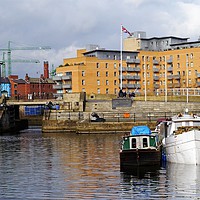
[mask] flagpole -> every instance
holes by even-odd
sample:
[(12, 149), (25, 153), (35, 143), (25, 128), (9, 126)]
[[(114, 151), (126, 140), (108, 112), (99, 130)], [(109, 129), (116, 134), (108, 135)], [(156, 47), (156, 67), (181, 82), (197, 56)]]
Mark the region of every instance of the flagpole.
[(121, 26), (121, 35), (120, 48), (120, 90), (122, 90), (122, 57), (123, 59), (122, 55), (123, 47), (122, 34), (122, 23)]

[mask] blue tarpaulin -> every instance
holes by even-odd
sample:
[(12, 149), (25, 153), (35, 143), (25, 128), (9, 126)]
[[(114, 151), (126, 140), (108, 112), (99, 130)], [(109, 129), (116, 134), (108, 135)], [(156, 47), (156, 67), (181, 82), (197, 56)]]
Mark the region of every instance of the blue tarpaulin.
[(131, 135), (150, 135), (151, 133), (151, 131), (148, 126), (134, 126), (131, 130)]

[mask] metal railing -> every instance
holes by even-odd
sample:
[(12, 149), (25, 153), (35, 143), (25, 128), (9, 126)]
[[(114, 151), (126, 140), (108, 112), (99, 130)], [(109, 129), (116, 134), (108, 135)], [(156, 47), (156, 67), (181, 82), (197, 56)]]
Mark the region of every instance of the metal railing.
[[(175, 115), (179, 114), (179, 112), (144, 112), (140, 113), (132, 112), (95, 112), (98, 115), (99, 119), (105, 119), (103, 120), (97, 120), (96, 122), (156, 122), (159, 119), (168, 119), (174, 116)], [(44, 113), (44, 119), (47, 120), (67, 120), (78, 121), (95, 122), (92, 116), (93, 112), (75, 112), (64, 110), (45, 110)], [(200, 115), (200, 111), (191, 110), (190, 113)]]

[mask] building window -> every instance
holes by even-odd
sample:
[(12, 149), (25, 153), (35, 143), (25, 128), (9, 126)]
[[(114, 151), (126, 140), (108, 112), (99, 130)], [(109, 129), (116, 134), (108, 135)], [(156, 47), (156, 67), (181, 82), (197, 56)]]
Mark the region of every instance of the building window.
[(114, 63), (114, 69), (116, 69), (117, 65), (118, 64)]
[(189, 56), (189, 54), (186, 54), (186, 60), (188, 60)]
[(191, 53), (190, 56), (191, 59), (193, 59), (193, 53)]
[(180, 55), (177, 55), (177, 60), (180, 60)]
[(114, 60), (118, 59), (117, 58), (115, 54), (114, 56)]
[(105, 66), (105, 68), (108, 68), (108, 63), (106, 63)]
[(109, 85), (109, 81), (107, 79), (106, 81), (106, 85)]
[(97, 94), (100, 94), (100, 88), (97, 88)]
[(177, 63), (177, 68), (180, 68), (180, 63)]
[(14, 94), (17, 95), (17, 90), (14, 90)]
[(17, 84), (14, 84), (14, 88), (17, 88)]
[(114, 90), (114, 94), (117, 94), (118, 91), (116, 87)]
[(100, 85), (100, 80), (97, 80), (97, 85)]
[(82, 85), (85, 85), (85, 80), (82, 80)]
[(97, 77), (101, 76), (100, 75), (100, 72), (98, 70), (97, 72)]
[(85, 92), (85, 88), (82, 88), (82, 92)]
[(114, 80), (114, 85), (117, 85), (117, 80)]
[(190, 64), (190, 67), (193, 67), (194, 66), (192, 61)]
[(96, 63), (96, 68), (99, 68), (99, 63)]
[(106, 71), (106, 77), (108, 77), (108, 71)]
[(109, 90), (110, 89), (106, 88), (106, 94), (109, 94)]
[(115, 71), (114, 73), (114, 77), (116, 77), (117, 73)]
[(82, 71), (82, 75), (84, 78), (85, 74), (85, 71)]
[(191, 76), (191, 70), (189, 70), (188, 73), (189, 76)]

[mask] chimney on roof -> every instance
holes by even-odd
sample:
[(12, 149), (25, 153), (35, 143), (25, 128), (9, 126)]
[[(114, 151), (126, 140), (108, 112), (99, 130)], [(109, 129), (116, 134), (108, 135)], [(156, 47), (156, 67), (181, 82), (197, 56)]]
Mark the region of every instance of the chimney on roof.
[(44, 61), (44, 76), (45, 80), (47, 78), (49, 78), (49, 66), (48, 61)]
[(29, 81), (29, 77), (27, 73), (26, 73), (25, 77), (25, 81), (29, 82), (27, 81)]

